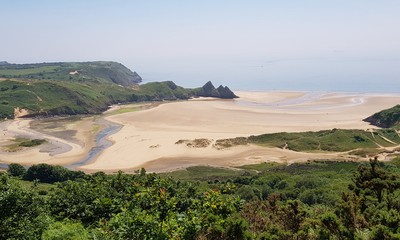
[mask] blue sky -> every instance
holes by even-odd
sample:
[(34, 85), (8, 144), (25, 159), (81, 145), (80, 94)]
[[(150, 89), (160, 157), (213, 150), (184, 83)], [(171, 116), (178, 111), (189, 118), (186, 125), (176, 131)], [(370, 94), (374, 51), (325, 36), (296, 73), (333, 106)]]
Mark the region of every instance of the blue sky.
[(201, 1), (157, 1), (89, 0), (27, 1), (0, 1), (0, 22), (0, 59), (15, 63), (65, 61), (111, 60), (120, 62), (139, 73), (147, 81), (172, 80), (181, 85), (192, 87), (201, 85), (210, 79), (216, 84), (228, 85), (235, 89), (270, 89), (346, 91), (400, 91), (400, 0), (346, 0), (324, 1), (320, 0), (232, 1), (205, 0)]

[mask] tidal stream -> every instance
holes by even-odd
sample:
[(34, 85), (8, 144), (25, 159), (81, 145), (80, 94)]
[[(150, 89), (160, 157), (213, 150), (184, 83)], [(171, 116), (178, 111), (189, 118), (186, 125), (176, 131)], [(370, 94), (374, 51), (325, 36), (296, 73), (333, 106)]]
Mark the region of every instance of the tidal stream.
[(101, 152), (112, 145), (111, 141), (107, 139), (107, 137), (119, 131), (122, 127), (122, 125), (108, 121), (104, 119), (99, 119), (101, 120), (98, 120), (100, 124), (107, 126), (97, 134), (95, 140), (95, 146), (91, 148), (89, 152), (87, 153), (86, 157), (79, 161), (72, 164), (66, 166), (67, 168), (75, 170), (76, 168), (87, 164), (94, 160)]

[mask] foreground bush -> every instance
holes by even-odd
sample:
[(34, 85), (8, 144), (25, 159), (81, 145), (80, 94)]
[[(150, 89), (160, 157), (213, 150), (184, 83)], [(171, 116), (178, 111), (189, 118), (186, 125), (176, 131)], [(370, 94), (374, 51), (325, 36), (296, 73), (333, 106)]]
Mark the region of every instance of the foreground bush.
[(26, 172), (26, 171), (25, 167), (20, 164), (14, 163), (12, 163), (8, 165), (8, 169), (7, 171), (11, 176), (20, 177), (24, 176)]
[(0, 179), (0, 239), (40, 239), (41, 234), (47, 227), (50, 219), (43, 200), (32, 190), (22, 188), (15, 180), (11, 179), (5, 174), (1, 174)]
[(24, 179), (29, 181), (38, 180), (41, 182), (46, 183), (62, 182), (68, 180), (74, 180), (80, 178), (82, 178), (86, 175), (81, 171), (72, 171), (68, 169), (61, 166), (56, 166), (45, 164), (36, 164), (38, 165), (33, 165), (29, 167), (25, 175), (24, 174)]

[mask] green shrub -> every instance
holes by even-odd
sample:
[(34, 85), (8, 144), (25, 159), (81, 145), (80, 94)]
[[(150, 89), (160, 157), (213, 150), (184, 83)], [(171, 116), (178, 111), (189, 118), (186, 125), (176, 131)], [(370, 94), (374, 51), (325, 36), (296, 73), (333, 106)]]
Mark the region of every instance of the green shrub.
[(22, 177), (26, 172), (26, 171), (25, 167), (20, 164), (14, 163), (10, 163), (12, 164), (9, 164), (7, 172), (12, 176), (18, 177)]
[(37, 146), (42, 144), (47, 141), (43, 139), (34, 139), (32, 140), (24, 141), (19, 144), (19, 146), (24, 147), (32, 147)]
[(26, 180), (32, 181), (38, 179), (40, 182), (47, 183), (62, 182), (68, 180), (74, 180), (80, 178), (82, 178), (86, 175), (81, 171), (72, 171), (68, 169), (61, 166), (55, 166), (47, 164), (39, 164), (35, 165), (32, 165), (27, 171), (24, 177), (25, 181)]
[(2, 174), (0, 177), (0, 234), (0, 239), (39, 239), (42, 233), (48, 224), (48, 217), (45, 206), (42, 199), (31, 189), (26, 189), (22, 187), (14, 180), (9, 178), (8, 174)]
[(81, 223), (77, 222), (77, 223), (67, 221), (65, 222), (56, 222), (50, 225), (47, 230), (43, 233), (42, 238), (44, 240), (84, 240), (89, 239), (89, 232), (85, 229)]

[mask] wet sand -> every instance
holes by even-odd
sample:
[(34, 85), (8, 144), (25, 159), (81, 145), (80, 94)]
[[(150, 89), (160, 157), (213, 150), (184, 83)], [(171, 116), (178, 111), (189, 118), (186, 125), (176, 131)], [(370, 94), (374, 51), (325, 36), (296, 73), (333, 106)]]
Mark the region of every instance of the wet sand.
[[(93, 117), (88, 117), (78, 120), (67, 120), (64, 118), (58, 118), (41, 120), (23, 119), (10, 120), (0, 123), (0, 129), (3, 135), (0, 141), (0, 161), (4, 163), (18, 163), (26, 165), (41, 163), (55, 164), (60, 165), (66, 165), (78, 161), (85, 156), (94, 145), (95, 132), (92, 130), (95, 123)], [(44, 139), (48, 142), (37, 147), (29, 148), (25, 148), (21, 151), (11, 152), (5, 152), (5, 146), (9, 145), (16, 138), (39, 139)]]

